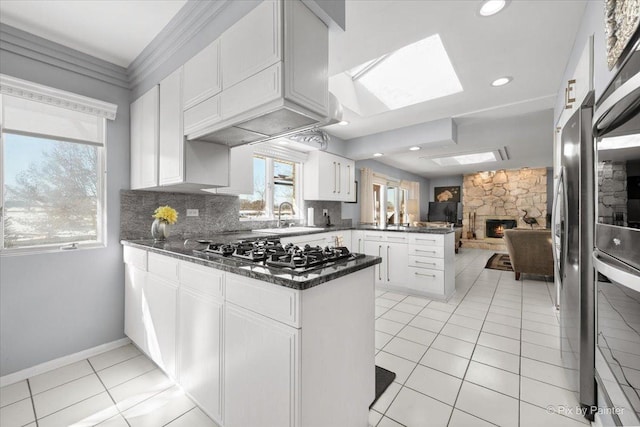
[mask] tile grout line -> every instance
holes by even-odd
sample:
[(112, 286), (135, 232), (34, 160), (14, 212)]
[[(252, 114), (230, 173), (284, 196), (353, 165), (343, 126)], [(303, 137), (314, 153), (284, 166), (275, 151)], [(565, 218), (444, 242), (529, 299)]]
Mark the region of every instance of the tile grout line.
[(26, 381), (29, 392), (29, 396), (32, 406), (33, 413), (35, 422), (37, 427), (39, 426), (39, 424), (34, 401), (30, 383), (29, 378), (27, 378)]
[[(462, 380), (454, 401), (453, 408), (450, 415), (448, 420), (447, 425), (451, 422), (451, 418), (453, 417), (453, 412), (456, 408), (456, 406), (462, 387), (463, 386), (474, 354), (480, 338), (480, 334), (484, 325), (486, 321), (486, 317), (488, 316), (491, 305), (490, 303), (484, 318), (482, 321), (480, 332), (478, 335), (478, 338), (474, 344), (472, 351), (469, 358), (469, 362), (464, 372)], [(492, 302), (498, 287), (497, 283), (492, 293), (491, 301)], [(474, 286), (476, 286), (477, 278), (476, 279), (469, 290)], [(483, 419), (473, 414), (471, 414), (477, 418)], [(482, 272), (478, 273), (481, 274)]]
[[(125, 418), (112, 395), (107, 387), (104, 383), (102, 379), (98, 374), (98, 373), (93, 365), (90, 361), (89, 359), (86, 359), (93, 371), (96, 376), (105, 389), (109, 397), (113, 403), (114, 408), (116, 409), (118, 413), (125, 421), (128, 426), (131, 426), (127, 419)], [(110, 416), (107, 420), (111, 418), (114, 418)]]

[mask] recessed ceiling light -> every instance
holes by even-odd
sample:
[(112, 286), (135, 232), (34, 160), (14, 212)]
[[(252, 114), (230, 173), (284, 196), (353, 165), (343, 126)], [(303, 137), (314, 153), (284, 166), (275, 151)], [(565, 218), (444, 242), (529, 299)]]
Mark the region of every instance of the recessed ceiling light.
[(347, 121), (343, 121), (345, 120), (341, 121), (338, 124), (338, 125), (345, 126), (349, 124), (351, 122)]
[(374, 157), (378, 157), (383, 156), (383, 153), (374, 153), (373, 155)]
[(509, 83), (513, 80), (513, 78), (509, 76), (504, 76), (506, 77), (502, 77), (495, 80), (491, 83), (492, 86), (497, 87), (503, 86)]
[(501, 11), (506, 6), (507, 2), (506, 0), (486, 0), (482, 2), (479, 11), (479, 15), (486, 17), (494, 15)]
[(392, 110), (450, 95), (464, 91), (438, 33), (430, 36), (354, 68), (348, 71), (354, 82), (359, 84), (382, 102), (388, 109)]
[(408, 149), (411, 151), (416, 151), (421, 149), (421, 148), (417, 146), (413, 146)]

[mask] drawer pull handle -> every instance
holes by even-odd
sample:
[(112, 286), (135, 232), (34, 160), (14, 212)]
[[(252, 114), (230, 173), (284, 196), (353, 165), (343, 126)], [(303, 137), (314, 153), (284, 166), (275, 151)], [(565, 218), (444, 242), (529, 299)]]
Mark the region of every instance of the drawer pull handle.
[(435, 278), (436, 276), (437, 275), (429, 274), (423, 274), (416, 272), (413, 274), (420, 276), (430, 277)]
[(427, 262), (417, 261), (416, 259), (415, 263), (418, 264), (432, 265), (435, 266), (436, 264), (437, 263)]
[(416, 241), (423, 241), (436, 242), (436, 240), (434, 239), (426, 239), (416, 238)]
[(431, 253), (437, 253), (437, 251), (433, 251), (425, 250), (415, 249), (416, 252)]

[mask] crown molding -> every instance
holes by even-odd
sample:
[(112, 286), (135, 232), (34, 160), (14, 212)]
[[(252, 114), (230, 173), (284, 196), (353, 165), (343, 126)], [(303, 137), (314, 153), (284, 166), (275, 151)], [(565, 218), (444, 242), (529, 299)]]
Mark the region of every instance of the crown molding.
[(109, 119), (114, 120), (116, 116), (117, 105), (65, 91), (34, 83), (25, 80), (2, 74), (0, 74), (0, 93), (43, 103), (75, 111)]
[(127, 70), (124, 68), (45, 39), (8, 25), (0, 24), (0, 51), (5, 51), (62, 69), (86, 76), (120, 87), (129, 89)]
[(183, 47), (213, 20), (230, 4), (232, 0), (201, 1), (189, 0), (178, 13), (128, 67), (129, 83), (131, 89), (138, 85), (164, 62)]

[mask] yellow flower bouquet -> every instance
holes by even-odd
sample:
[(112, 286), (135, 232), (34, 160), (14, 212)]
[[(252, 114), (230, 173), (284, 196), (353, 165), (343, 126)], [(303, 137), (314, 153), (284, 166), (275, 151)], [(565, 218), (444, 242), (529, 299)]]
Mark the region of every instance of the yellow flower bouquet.
[(169, 224), (173, 224), (177, 223), (178, 215), (177, 211), (169, 206), (161, 206), (156, 209), (153, 215), (153, 217), (157, 219), (165, 222)]

